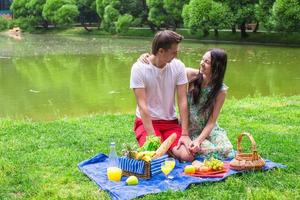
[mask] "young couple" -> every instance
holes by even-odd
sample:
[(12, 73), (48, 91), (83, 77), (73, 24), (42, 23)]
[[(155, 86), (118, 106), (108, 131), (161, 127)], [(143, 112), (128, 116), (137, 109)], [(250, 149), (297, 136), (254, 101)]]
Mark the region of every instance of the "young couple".
[[(141, 147), (146, 140), (146, 136), (151, 135), (159, 136), (164, 142), (174, 131), (177, 135), (175, 142), (171, 145), (170, 150), (174, 156), (183, 161), (193, 161), (196, 155), (202, 155), (208, 157), (213, 155), (220, 159), (227, 158), (232, 151), (232, 146), (227, 136), (226, 132), (217, 125), (217, 119), (226, 96), (227, 88), (223, 83), (227, 62), (227, 55), (222, 49), (213, 49), (206, 52), (203, 56), (201, 61), (199, 70), (187, 68), (181, 61), (176, 58), (179, 50), (179, 44), (184, 37), (172, 31), (166, 30), (157, 33), (154, 38), (152, 44), (152, 53), (146, 59), (139, 59), (132, 67), (131, 71), (130, 86), (133, 90), (136, 98), (137, 105), (134, 129), (138, 143)], [(180, 116), (180, 125), (177, 118), (175, 108), (175, 94), (177, 94), (177, 100)]]

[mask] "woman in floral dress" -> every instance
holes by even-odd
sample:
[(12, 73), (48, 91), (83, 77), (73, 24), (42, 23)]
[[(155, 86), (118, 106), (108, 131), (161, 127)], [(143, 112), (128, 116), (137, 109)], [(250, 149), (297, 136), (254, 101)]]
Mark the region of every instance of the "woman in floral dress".
[(223, 82), (227, 64), (227, 55), (222, 49), (212, 49), (205, 53), (200, 63), (200, 67), (199, 71), (194, 69), (187, 68), (188, 79), (192, 81), (189, 82), (188, 98), (189, 114), (189, 135), (192, 140), (188, 147), (191, 152), (196, 155), (200, 155), (205, 157), (209, 157), (213, 156), (219, 159), (223, 159), (233, 156), (233, 148), (231, 142), (230, 142), (224, 129), (220, 128), (217, 123), (217, 119), (226, 97), (228, 87)]

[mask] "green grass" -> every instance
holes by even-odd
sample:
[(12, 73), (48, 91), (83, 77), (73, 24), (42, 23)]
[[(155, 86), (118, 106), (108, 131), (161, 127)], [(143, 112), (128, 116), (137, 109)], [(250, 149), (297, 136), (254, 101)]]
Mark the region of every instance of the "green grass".
[[(0, 119), (0, 199), (109, 199), (108, 193), (98, 190), (96, 185), (77, 169), (78, 163), (100, 152), (108, 153), (108, 143), (113, 139), (119, 144), (129, 141), (134, 142), (135, 138), (132, 130), (134, 115), (106, 115), (88, 116), (76, 119), (62, 119), (51, 122), (18, 121), (7, 119)], [(193, 185), (184, 192), (167, 192), (145, 196), (141, 199), (270, 199), (300, 199), (300, 174), (299, 170), (300, 140), (300, 96), (286, 97), (274, 97), (248, 97), (240, 100), (232, 99), (226, 101), (219, 119), (220, 126), (226, 129), (232, 142), (236, 147), (236, 137), (243, 130), (249, 131), (255, 138), (260, 154), (264, 157), (276, 162), (283, 163), (289, 167), (285, 169), (279, 169), (263, 172), (250, 173), (228, 177), (225, 181), (197, 185)], [(245, 139), (242, 144), (249, 148), (249, 141)]]
[[(177, 29), (176, 31), (181, 34), (184, 35), (185, 39), (189, 39), (198, 40), (204, 42), (210, 42), (215, 41), (213, 42), (228, 43), (226, 42), (235, 43), (249, 43), (272, 44), (279, 45), (300, 46), (300, 33), (294, 33), (262, 32), (254, 33), (251, 31), (247, 32), (249, 36), (247, 38), (241, 39), (240, 32), (233, 33), (230, 31), (220, 31), (218, 37), (215, 37), (212, 30), (209, 35), (204, 38), (202, 32), (197, 32), (196, 34), (192, 34), (186, 29)], [(102, 36), (112, 37), (111, 34), (96, 27), (93, 28), (91, 32), (87, 32), (86, 30), (81, 27), (75, 27), (71, 28), (55, 28), (44, 30), (46, 29), (38, 29), (33, 33), (50, 33), (68, 35), (88, 35), (99, 36), (104, 37)], [(125, 33), (114, 35), (112, 36), (116, 37), (148, 37), (153, 38), (154, 34), (149, 28), (142, 29), (131, 28)]]

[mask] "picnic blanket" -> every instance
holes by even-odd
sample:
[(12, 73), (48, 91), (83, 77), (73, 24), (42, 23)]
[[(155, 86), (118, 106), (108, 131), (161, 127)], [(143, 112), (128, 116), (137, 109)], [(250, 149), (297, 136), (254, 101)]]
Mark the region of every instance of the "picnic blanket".
[[(153, 193), (157, 193), (169, 190), (174, 190), (174, 191), (187, 189), (191, 184), (197, 184), (207, 182), (213, 182), (220, 181), (231, 175), (239, 173), (244, 173), (248, 171), (236, 171), (231, 169), (221, 178), (203, 178), (190, 176), (183, 173), (183, 170), (185, 166), (192, 163), (181, 163), (177, 161), (174, 170), (170, 173), (174, 178), (167, 183), (165, 181), (166, 179), (163, 173), (158, 174), (148, 180), (143, 179), (139, 179), (139, 184), (132, 186), (127, 186), (125, 182), (127, 177), (123, 176), (120, 182), (112, 182), (108, 181), (106, 173), (108, 162), (108, 158), (104, 153), (100, 153), (93, 157), (78, 164), (79, 169), (98, 185), (99, 188), (108, 192), (113, 200), (127, 200), (131, 199), (148, 194)], [(287, 166), (277, 163), (273, 162), (269, 160), (265, 160), (267, 165), (261, 170), (268, 170), (274, 168), (284, 168)], [(198, 160), (202, 160), (199, 157)], [(231, 160), (227, 160), (228, 163)]]

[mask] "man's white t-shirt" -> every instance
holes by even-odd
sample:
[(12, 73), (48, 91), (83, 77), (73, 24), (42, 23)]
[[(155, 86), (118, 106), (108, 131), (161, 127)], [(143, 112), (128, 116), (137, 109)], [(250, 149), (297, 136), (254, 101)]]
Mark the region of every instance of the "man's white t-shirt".
[[(174, 59), (169, 63), (165, 67), (161, 69), (157, 67), (152, 64), (146, 64), (139, 61), (134, 64), (131, 69), (130, 88), (145, 88), (146, 98), (148, 109), (152, 120), (171, 120), (176, 119), (176, 113), (175, 98), (176, 86), (185, 84), (188, 82), (187, 77), (185, 70), (185, 66), (179, 59)], [(141, 118), (138, 105), (136, 111), (136, 117)]]

